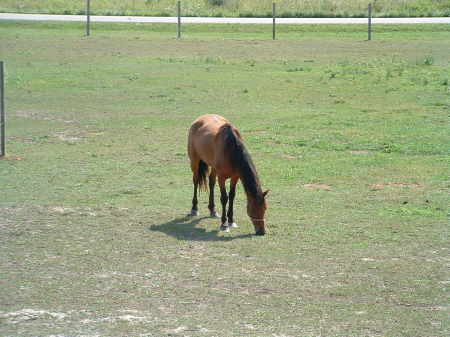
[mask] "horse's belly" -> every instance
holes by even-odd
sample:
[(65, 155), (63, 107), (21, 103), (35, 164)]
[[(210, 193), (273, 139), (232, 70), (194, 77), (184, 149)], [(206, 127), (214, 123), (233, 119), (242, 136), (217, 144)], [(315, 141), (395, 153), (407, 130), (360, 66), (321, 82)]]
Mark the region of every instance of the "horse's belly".
[(206, 134), (201, 136), (194, 139), (194, 145), (195, 151), (201, 160), (208, 164), (208, 165), (213, 166), (214, 164), (215, 155), (214, 136), (211, 134)]

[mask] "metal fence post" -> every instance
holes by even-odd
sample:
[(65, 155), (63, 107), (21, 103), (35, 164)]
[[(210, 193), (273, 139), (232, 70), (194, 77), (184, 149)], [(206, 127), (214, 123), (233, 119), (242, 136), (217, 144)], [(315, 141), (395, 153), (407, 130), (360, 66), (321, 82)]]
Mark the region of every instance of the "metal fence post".
[(276, 23), (275, 25), (276, 17), (276, 4), (277, 3), (273, 2), (272, 11), (273, 25), (273, 29), (272, 34), (273, 32), (272, 36), (274, 41), (276, 38)]
[(368, 6), (368, 40), (371, 41), (372, 39), (372, 3), (369, 3)]
[(6, 140), (5, 133), (5, 113), (4, 82), (4, 62), (0, 60), (0, 132), (1, 136), (0, 143), (1, 143), (0, 150), (0, 157), (4, 157), (6, 153), (5, 149), (6, 145), (5, 144)]
[(181, 1), (178, 1), (177, 4), (177, 39), (180, 39), (181, 37)]
[(90, 36), (90, 0), (87, 0), (86, 5), (86, 35), (89, 36)]

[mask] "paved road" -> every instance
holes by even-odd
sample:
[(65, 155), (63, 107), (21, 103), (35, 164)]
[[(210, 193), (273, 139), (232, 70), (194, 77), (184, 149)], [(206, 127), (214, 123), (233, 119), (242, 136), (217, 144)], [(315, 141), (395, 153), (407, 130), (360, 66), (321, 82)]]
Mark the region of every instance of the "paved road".
[[(18, 14), (0, 13), (0, 20), (15, 20), (38, 21), (85, 21), (87, 16), (79, 15), (55, 15), (33, 14)], [(367, 23), (367, 18), (277, 18), (277, 24), (363, 24)], [(153, 17), (131, 16), (91, 16), (91, 22), (118, 22), (141, 23), (177, 23), (177, 17)], [(224, 18), (202, 17), (182, 17), (182, 23), (214, 23), (237, 24), (272, 24), (272, 18)], [(433, 18), (372, 18), (373, 24), (432, 24), (443, 23), (450, 24), (450, 17), (437, 17)]]

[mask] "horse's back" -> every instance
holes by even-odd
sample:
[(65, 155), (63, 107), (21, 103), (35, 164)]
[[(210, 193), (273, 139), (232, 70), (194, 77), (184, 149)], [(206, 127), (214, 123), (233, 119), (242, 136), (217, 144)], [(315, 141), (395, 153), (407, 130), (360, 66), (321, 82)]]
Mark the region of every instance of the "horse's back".
[(199, 117), (192, 123), (191, 127), (191, 131), (196, 132), (201, 128), (201, 132), (213, 132), (217, 133), (218, 129), (223, 125), (227, 123), (229, 123), (226, 119), (219, 115), (211, 114), (207, 114)]
[(188, 149), (189, 157), (194, 160), (201, 159), (209, 165), (212, 165), (215, 157), (215, 139), (221, 127), (228, 122), (226, 119), (218, 115), (202, 115), (193, 122), (189, 131)]

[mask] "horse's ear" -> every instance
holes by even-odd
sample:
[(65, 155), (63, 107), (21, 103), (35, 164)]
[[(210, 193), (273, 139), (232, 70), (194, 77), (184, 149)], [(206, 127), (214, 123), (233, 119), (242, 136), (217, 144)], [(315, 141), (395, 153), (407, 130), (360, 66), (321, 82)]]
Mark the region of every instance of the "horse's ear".
[(263, 193), (264, 199), (270, 191), (271, 190), (267, 190), (264, 192)]

